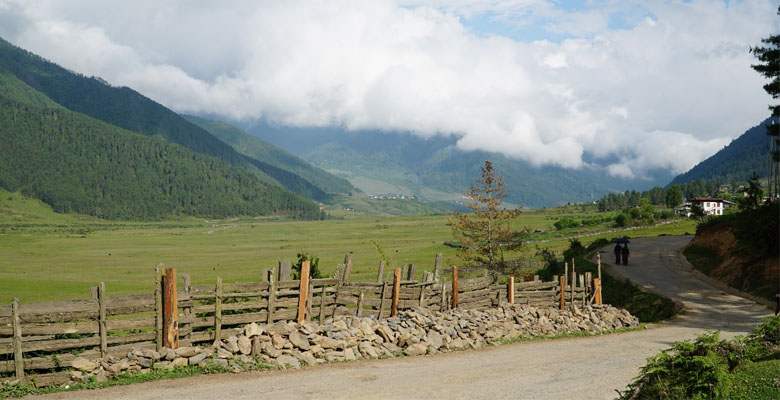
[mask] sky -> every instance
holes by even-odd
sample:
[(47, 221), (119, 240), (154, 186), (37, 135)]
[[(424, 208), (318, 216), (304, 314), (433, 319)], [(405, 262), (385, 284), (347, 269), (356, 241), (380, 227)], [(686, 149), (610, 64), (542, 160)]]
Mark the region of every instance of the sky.
[(780, 30), (777, 4), (769, 1), (676, 1), (428, 0), (218, 1), (0, 0), (0, 37), (74, 71), (103, 78), (112, 85), (128, 86), (178, 112), (209, 115), (244, 123), (258, 121), (284, 126), (411, 132), (421, 136), (456, 135), (459, 149), (491, 151), (533, 163), (571, 168), (598, 167), (620, 178), (642, 179), (654, 170), (683, 173), (768, 116), (771, 99), (763, 90), (764, 79), (749, 67), (755, 60), (748, 50), (763, 38)]

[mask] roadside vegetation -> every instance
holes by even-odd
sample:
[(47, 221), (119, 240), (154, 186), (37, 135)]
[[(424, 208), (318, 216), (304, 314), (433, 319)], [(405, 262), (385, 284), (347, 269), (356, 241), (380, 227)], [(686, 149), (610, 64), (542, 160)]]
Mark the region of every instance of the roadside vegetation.
[(675, 342), (671, 347), (650, 358), (635, 381), (630, 384), (626, 391), (620, 393), (620, 399), (643, 399), (647, 398), (682, 399), (780, 399), (780, 316), (769, 317), (746, 337), (739, 336), (731, 340), (721, 340), (718, 332), (710, 332), (700, 335), (692, 341)]

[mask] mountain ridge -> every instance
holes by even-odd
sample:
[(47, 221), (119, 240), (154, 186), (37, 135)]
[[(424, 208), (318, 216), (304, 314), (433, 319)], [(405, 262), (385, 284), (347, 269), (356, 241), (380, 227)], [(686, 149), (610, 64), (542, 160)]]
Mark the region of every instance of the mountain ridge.
[(677, 176), (670, 182), (669, 186), (677, 184), (688, 183), (700, 180), (710, 180), (717, 181), (723, 184), (734, 182), (747, 182), (754, 171), (759, 177), (766, 177), (769, 157), (769, 147), (770, 140), (766, 133), (766, 127), (770, 122), (769, 118), (749, 129), (713, 155), (702, 161), (687, 171)]

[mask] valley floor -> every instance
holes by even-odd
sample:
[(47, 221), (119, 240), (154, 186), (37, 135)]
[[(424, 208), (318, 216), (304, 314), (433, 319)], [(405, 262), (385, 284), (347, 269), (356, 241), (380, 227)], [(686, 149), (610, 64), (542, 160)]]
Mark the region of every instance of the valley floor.
[[(722, 330), (722, 337), (728, 338), (746, 333), (770, 314), (769, 310), (747, 300), (727, 294), (690, 274), (679, 251), (692, 236), (665, 236), (631, 240), (632, 257), (629, 266), (612, 267), (615, 271), (649, 289), (684, 303), (686, 313), (672, 321), (640, 331), (581, 338), (523, 342), (484, 349), (423, 356), (323, 365), (302, 370), (204, 376), (110, 388), (101, 390), (60, 393), (42, 397), (48, 399), (118, 399), (213, 398), (254, 399), (260, 395), (277, 399), (298, 398), (508, 398), (550, 398), (610, 399), (616, 397), (616, 389), (623, 390), (645, 363), (645, 359), (670, 346), (674, 341), (693, 338), (707, 330)], [(611, 246), (607, 246), (605, 255), (611, 255)]]

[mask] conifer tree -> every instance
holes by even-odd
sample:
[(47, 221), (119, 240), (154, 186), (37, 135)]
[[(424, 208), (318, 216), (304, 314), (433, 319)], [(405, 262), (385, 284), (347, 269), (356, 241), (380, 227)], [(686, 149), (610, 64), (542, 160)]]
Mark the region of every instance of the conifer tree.
[(519, 213), (519, 209), (511, 210), (501, 208), (502, 203), (507, 194), (503, 176), (495, 171), (490, 161), (486, 161), (481, 174), (476, 184), (472, 184), (471, 189), (464, 193), (468, 199), (466, 206), (473, 212), (467, 213), (455, 213), (453, 218), (449, 218), (454, 238), (460, 241), (459, 256), (467, 263), (473, 265), (481, 265), (487, 268), (495, 283), (501, 271), (507, 268), (507, 264), (504, 258), (504, 251), (516, 248), (522, 245), (522, 236), (526, 231), (517, 232), (512, 229), (511, 222)]

